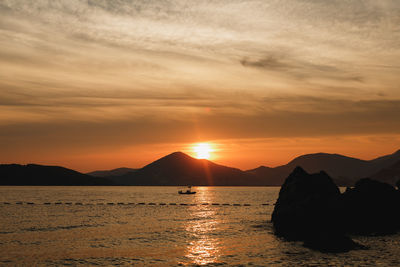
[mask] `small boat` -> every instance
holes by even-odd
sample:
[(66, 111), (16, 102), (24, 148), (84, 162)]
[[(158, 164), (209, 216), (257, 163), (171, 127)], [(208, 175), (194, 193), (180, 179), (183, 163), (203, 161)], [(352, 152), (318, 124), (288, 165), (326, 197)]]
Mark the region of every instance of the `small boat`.
[(182, 190), (179, 190), (178, 193), (181, 194), (194, 194), (197, 192), (195, 191), (191, 191), (191, 186), (188, 186), (187, 190), (186, 191)]

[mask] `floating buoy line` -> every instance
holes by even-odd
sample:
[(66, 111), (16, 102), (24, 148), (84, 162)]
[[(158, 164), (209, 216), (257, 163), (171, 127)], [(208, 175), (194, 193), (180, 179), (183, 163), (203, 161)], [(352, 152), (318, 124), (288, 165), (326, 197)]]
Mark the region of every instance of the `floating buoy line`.
[(276, 204), (264, 203), (260, 204), (238, 203), (185, 203), (168, 203), (162, 202), (158, 203), (152, 202), (147, 203), (143, 202), (134, 203), (132, 202), (117, 202), (93, 203), (71, 202), (46, 202), (42, 203), (28, 202), (19, 201), (17, 202), (0, 202), (0, 204), (7, 205), (62, 205), (66, 205), (70, 206), (74, 205), (78, 206), (97, 205), (107, 205), (112, 206), (116, 205), (121, 206), (149, 206), (208, 206), (206, 205), (213, 206), (241, 206), (245, 207), (250, 206), (265, 206), (274, 205)]

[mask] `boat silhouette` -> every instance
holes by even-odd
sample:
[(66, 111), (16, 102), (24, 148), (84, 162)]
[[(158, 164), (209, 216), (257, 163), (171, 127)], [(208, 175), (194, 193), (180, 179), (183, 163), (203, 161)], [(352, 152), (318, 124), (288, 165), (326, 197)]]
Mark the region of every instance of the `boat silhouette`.
[(188, 186), (185, 192), (185, 190), (179, 190), (178, 193), (181, 194), (194, 194), (197, 192), (195, 191), (191, 191), (191, 186)]

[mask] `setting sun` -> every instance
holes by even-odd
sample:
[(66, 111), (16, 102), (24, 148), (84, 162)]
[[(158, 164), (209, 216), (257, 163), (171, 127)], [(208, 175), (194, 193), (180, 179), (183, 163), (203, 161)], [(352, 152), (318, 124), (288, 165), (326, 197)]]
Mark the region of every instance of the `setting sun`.
[(196, 143), (193, 149), (196, 154), (196, 156), (195, 157), (199, 159), (210, 159), (210, 153), (214, 151), (211, 146), (210, 144), (206, 143), (198, 143), (197, 145)]

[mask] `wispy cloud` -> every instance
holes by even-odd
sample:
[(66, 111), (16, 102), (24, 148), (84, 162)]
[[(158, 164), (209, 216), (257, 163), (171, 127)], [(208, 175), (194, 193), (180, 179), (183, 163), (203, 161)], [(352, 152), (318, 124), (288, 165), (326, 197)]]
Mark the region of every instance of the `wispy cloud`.
[(45, 144), (49, 147), (69, 146), (73, 143), (90, 146), (150, 143), (188, 141), (200, 134), (210, 139), (253, 138), (371, 134), (400, 134), (397, 124), (399, 98), (400, 26), (400, 3), (394, 0), (372, 1), (279, 0), (263, 1), (259, 0), (205, 1), (114, 0), (85, 1), (81, 0), (27, 1), (7, 0), (0, 3), (0, 145), (9, 149), (22, 143)]
[(262, 69), (268, 71), (280, 72), (285, 73), (297, 79), (323, 78), (332, 80), (341, 81), (348, 81), (363, 82), (364, 79), (361, 76), (348, 73), (344, 70), (332, 65), (317, 64), (300, 60), (292, 59), (282, 56), (278, 57), (273, 55), (268, 56), (258, 60), (254, 60), (244, 59), (239, 62), (246, 67), (252, 67)]

